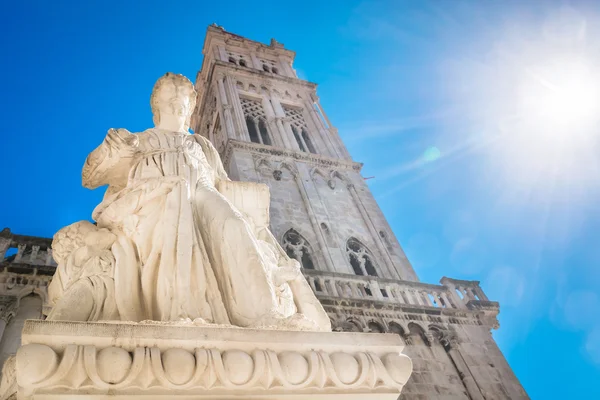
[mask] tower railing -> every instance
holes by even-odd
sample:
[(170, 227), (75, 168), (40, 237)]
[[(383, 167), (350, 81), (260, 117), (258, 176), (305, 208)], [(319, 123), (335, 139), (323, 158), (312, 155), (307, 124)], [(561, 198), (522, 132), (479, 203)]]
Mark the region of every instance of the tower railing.
[(422, 308), (451, 309), (462, 310), (491, 307), (498, 307), (496, 302), (490, 302), (483, 292), (477, 281), (466, 281), (443, 278), (442, 285), (436, 285), (410, 281), (395, 280), (369, 276), (363, 276), (335, 273), (313, 270), (302, 270), (305, 276), (316, 295), (321, 298), (326, 297), (355, 300), (368, 300)]
[(51, 239), (33, 236), (21, 235), (13, 234), (9, 229), (5, 229), (0, 232), (0, 269), (23, 274), (34, 274), (53, 275), (56, 268), (56, 264), (52, 256)]

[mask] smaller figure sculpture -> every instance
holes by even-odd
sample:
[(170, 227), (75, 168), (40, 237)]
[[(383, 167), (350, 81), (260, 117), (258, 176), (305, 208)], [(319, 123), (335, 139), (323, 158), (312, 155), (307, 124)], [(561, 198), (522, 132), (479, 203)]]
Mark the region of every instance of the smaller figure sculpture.
[(115, 303), (114, 286), (114, 271), (115, 259), (110, 249), (115, 240), (116, 236), (106, 229), (101, 229), (87, 221), (80, 221), (63, 228), (55, 234), (52, 245), (54, 257), (58, 264), (57, 271), (48, 289), (50, 302), (54, 306), (47, 319), (52, 320), (92, 321), (103, 320), (119, 320), (119, 314)]

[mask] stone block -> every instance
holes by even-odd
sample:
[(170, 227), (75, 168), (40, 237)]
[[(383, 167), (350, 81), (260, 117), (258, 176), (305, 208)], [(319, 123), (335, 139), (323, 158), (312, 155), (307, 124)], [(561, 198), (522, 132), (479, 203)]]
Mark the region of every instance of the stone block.
[(197, 326), (191, 323), (122, 323), (96, 322), (88, 323), (30, 320), (25, 323), (21, 346), (15, 358), (19, 400), (78, 399), (135, 399), (229, 399), (233, 397), (264, 399), (397, 399), (412, 370), (411, 360), (401, 353), (403, 346), (399, 337), (392, 334), (309, 332), (270, 330), (258, 330), (218, 326)]

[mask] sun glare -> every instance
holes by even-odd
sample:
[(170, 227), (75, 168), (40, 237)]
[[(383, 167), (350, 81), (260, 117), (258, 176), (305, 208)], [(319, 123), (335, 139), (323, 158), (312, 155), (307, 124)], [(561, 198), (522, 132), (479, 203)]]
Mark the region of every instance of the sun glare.
[(599, 90), (600, 83), (598, 77), (591, 72), (589, 67), (583, 63), (566, 60), (555, 61), (551, 60), (542, 67), (528, 69), (525, 78), (520, 87), (519, 97), (521, 108), (521, 118), (530, 119), (535, 123), (547, 129), (547, 134), (566, 126), (573, 133), (594, 123), (600, 111)]
[(591, 199), (600, 190), (600, 42), (593, 27), (600, 23), (600, 16), (591, 14), (584, 15), (573, 10), (556, 10), (555, 15), (532, 20), (527, 17), (494, 31), (492, 40), (484, 40), (477, 53), (475, 45), (457, 58), (455, 73), (459, 79), (450, 79), (448, 84), (455, 96), (456, 103), (464, 107), (463, 119), (472, 130), (465, 142), (473, 136), (479, 139), (485, 167), (480, 170), (487, 180), (491, 177), (505, 197), (517, 200), (525, 198), (547, 199), (551, 196), (569, 201)]

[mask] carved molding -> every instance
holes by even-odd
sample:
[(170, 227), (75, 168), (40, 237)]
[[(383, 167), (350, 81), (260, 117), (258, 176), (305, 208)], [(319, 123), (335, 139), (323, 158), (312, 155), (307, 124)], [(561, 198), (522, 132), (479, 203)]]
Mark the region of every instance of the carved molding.
[(335, 159), (315, 154), (272, 147), (250, 142), (245, 142), (229, 139), (227, 143), (223, 158), (223, 165), (229, 166), (234, 150), (243, 150), (258, 156), (264, 156), (285, 158), (289, 158), (317, 166), (328, 168), (333, 168), (345, 170), (360, 171), (362, 167), (361, 163), (346, 161), (339, 159)]
[(139, 347), (129, 351), (119, 347), (108, 347), (100, 350), (94, 346), (68, 345), (61, 355), (48, 346), (36, 344), (22, 346), (17, 355), (17, 363), (31, 366), (27, 370), (17, 371), (18, 384), (26, 396), (59, 388), (75, 389), (87, 393), (101, 392), (109, 389), (115, 392), (137, 389), (149, 390), (155, 393), (185, 390), (192, 393), (220, 389), (230, 393), (242, 393), (252, 389), (274, 391), (278, 389), (314, 390), (337, 389), (339, 393), (349, 389), (374, 390), (384, 388), (401, 390), (408, 377), (406, 370), (410, 371), (410, 360), (405, 356), (390, 352), (380, 357), (372, 353), (362, 352), (354, 353), (314, 351), (304, 353), (289, 351), (256, 350), (249, 352), (238, 350), (222, 350), (214, 348), (198, 348), (191, 351), (175, 348), (164, 350), (154, 347)]
[[(320, 398), (361, 394), (361, 398), (396, 398), (412, 372), (412, 361), (401, 353), (401, 340), (390, 335), (376, 335), (361, 333), (315, 333), (247, 330), (234, 328), (175, 326), (162, 324), (122, 324), (27, 321), (24, 328), (23, 345), (17, 353), (16, 373), (20, 400), (46, 394), (85, 395), (105, 394), (108, 389), (113, 396), (128, 395), (142, 391), (144, 395), (168, 395), (172, 398), (181, 395), (187, 398), (213, 398), (217, 394), (223, 396), (246, 396), (252, 393), (259, 393), (266, 398), (280, 398), (281, 394), (318, 394)], [(119, 342), (115, 345), (113, 335), (120, 331)]]

